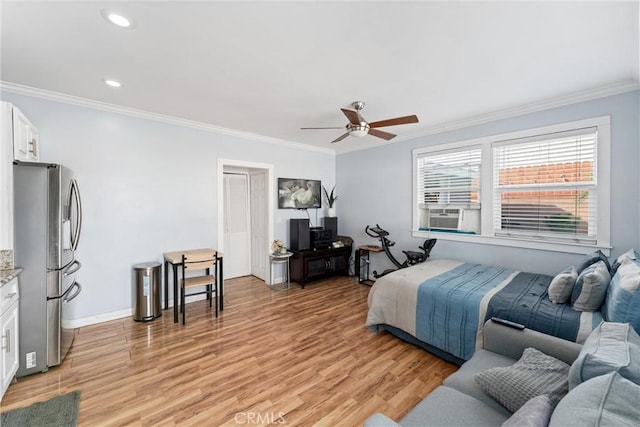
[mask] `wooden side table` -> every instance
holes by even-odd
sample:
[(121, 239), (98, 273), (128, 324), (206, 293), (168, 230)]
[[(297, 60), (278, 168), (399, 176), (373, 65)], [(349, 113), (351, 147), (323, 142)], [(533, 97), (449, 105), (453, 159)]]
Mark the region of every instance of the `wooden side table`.
[[(269, 265), (270, 263), (269, 274), (269, 280), (268, 285), (271, 289), (276, 290), (283, 290), (290, 289), (291, 285), (290, 276), (290, 262), (289, 264), (290, 257), (294, 254), (291, 252), (287, 252), (285, 253), (274, 253), (270, 254)], [(273, 275), (274, 266), (278, 265), (284, 266), (284, 270), (286, 275), (286, 280), (279, 283), (273, 283), (274, 280)]]
[(369, 261), (370, 252), (379, 252), (383, 251), (382, 247), (378, 246), (370, 245), (362, 245), (357, 247), (355, 258), (354, 269), (355, 275), (358, 279), (358, 283), (364, 284), (368, 286), (373, 286), (374, 281), (369, 279), (369, 273), (370, 259)]

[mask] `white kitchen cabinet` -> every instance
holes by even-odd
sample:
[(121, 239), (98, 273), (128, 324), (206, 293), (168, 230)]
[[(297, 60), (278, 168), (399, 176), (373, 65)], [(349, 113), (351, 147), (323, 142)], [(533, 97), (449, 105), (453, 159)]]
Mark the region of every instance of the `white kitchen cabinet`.
[(14, 207), (13, 196), (13, 160), (14, 156), (13, 151), (13, 107), (11, 103), (5, 102), (1, 102), (0, 107), (0, 117), (1, 121), (0, 126), (0, 249), (14, 249), (14, 222), (13, 211)]
[(0, 387), (0, 399), (2, 398), (18, 369), (19, 361), (19, 351), (18, 347), (19, 343), (18, 335), (19, 309), (19, 303), (18, 278), (16, 277), (0, 287)]
[(20, 161), (26, 161), (37, 162), (39, 159), (39, 134), (37, 129), (17, 107), (13, 106), (12, 111), (13, 140), (14, 154), (14, 159)]

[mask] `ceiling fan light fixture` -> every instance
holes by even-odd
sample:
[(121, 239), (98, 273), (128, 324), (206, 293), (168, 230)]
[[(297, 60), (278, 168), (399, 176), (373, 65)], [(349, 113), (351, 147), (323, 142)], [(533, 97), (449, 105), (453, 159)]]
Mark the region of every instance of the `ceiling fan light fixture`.
[(368, 133), (370, 128), (368, 124), (366, 123), (361, 123), (360, 125), (350, 124), (347, 127), (350, 136), (356, 137), (358, 138), (366, 136)]

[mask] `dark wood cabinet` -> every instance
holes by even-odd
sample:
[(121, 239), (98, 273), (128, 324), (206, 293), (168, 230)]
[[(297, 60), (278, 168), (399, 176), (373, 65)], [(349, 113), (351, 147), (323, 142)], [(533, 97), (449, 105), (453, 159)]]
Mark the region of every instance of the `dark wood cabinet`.
[(340, 248), (324, 249), (320, 250), (292, 251), (293, 255), (290, 259), (291, 277), (292, 281), (299, 283), (303, 289), (306, 283), (334, 275), (338, 274), (349, 275), (349, 260), (352, 249), (350, 245)]

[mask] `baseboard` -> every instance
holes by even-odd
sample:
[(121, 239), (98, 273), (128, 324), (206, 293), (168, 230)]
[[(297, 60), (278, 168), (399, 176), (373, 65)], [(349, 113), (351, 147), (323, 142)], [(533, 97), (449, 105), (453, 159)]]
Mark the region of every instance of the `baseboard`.
[[(63, 327), (71, 329), (97, 324), (128, 317), (132, 320), (134, 309), (132, 308), (125, 309), (101, 314), (89, 317), (70, 320), (63, 320), (62, 323)], [(206, 298), (205, 294), (192, 297), (189, 298), (188, 302), (192, 302), (202, 300)], [(173, 300), (169, 298), (169, 308), (173, 308)], [(165, 310), (163, 314), (167, 314), (173, 315), (173, 313)]]

